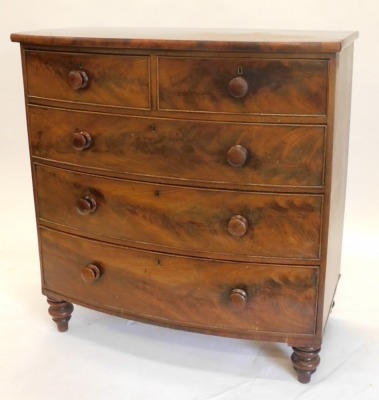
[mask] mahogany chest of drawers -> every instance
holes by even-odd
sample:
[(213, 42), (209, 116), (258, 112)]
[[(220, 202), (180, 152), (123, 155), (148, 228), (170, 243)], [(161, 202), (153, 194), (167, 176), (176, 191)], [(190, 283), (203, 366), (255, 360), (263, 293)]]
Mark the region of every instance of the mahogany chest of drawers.
[(12, 40), (21, 43), (27, 115), (42, 273), (42, 291), (48, 297), (49, 311), (61, 332), (67, 330), (74, 303), (123, 317), (170, 327), (224, 336), (283, 342), (293, 347), (292, 361), (300, 382), (307, 383), (319, 364), (319, 350), (339, 277), (346, 174), (354, 33), (283, 32), (109, 29), (105, 30), (68, 30), (13, 34)]

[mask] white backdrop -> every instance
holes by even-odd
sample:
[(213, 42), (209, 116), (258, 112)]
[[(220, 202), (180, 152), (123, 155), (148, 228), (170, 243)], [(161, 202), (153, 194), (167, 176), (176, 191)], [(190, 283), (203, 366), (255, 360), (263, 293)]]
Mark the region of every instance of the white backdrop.
[[(184, 2), (176, 0), (39, 0), (35, 1), (0, 0), (0, 227), (0, 393), (5, 393), (5, 399), (52, 398), (83, 398), (232, 399), (258, 395), (260, 399), (315, 398), (329, 392), (329, 398), (378, 399), (379, 319), (378, 281), (379, 275), (379, 132), (376, 116), (379, 111), (379, 2), (375, 0), (268, 0), (264, 1), (196, 0)], [(37, 248), (30, 176), (19, 50), (9, 39), (10, 32), (49, 28), (80, 26), (204, 27), (227, 28), (341, 30), (358, 30), (361, 34), (355, 45), (351, 131), (342, 278), (337, 297), (337, 302), (324, 343), (323, 360), (311, 386), (298, 386), (286, 365), (289, 350), (285, 348), (185, 333), (130, 323), (78, 308), (74, 313), (69, 333), (58, 336), (49, 320), (44, 300), (40, 295)], [(105, 374), (103, 382), (96, 374)], [(346, 386), (352, 390), (345, 393)]]

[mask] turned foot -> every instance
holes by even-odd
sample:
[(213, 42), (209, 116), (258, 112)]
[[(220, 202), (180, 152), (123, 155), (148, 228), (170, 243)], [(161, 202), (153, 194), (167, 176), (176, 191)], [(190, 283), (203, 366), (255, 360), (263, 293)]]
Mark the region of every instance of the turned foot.
[(57, 300), (47, 297), (47, 301), (50, 306), (48, 311), (51, 316), (53, 320), (57, 325), (59, 332), (64, 332), (68, 330), (68, 323), (71, 317), (74, 308), (72, 304), (68, 302), (64, 301)]
[(294, 351), (291, 358), (293, 365), (298, 377), (299, 382), (304, 383), (309, 383), (312, 375), (316, 370), (320, 362), (320, 358), (318, 354), (321, 348), (305, 347), (293, 347)]

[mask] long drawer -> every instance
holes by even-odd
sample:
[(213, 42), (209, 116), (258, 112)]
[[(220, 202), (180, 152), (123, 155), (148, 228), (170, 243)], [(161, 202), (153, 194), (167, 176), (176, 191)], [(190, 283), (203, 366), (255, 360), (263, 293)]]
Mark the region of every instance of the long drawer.
[(180, 120), (129, 117), (95, 113), (62, 110), (35, 106), (29, 106), (29, 127), (32, 156), (75, 165), (125, 173), (140, 178), (148, 179), (152, 177), (179, 180), (184, 183), (208, 184), (215, 183), (224, 187), (228, 185), (246, 187), (261, 185), (296, 187), (319, 187), (323, 186), (324, 164), (325, 126), (291, 125), (275, 125), (207, 122)]
[(126, 316), (143, 318), (153, 321), (190, 328), (203, 328), (235, 333), (274, 332), (280, 333), (313, 334), (315, 329), (316, 304), (318, 289), (318, 267), (267, 266), (258, 264), (222, 262), (133, 250), (77, 237), (41, 228), (41, 252), (43, 267), (43, 284), (45, 289), (91, 306)]
[(152, 244), (175, 250), (180, 249), (190, 252), (202, 252), (214, 257), (214, 253), (255, 257), (303, 259), (319, 259), (321, 219), (323, 202), (323, 195), (274, 194), (203, 189), (159, 184), (142, 183), (67, 171), (59, 168), (35, 165), (37, 191), (38, 211), (40, 219), (79, 230), (84, 233), (91, 233), (138, 243)]
[(150, 109), (150, 84), (149, 57), (141, 56), (104, 55), (80, 53), (25, 51), (26, 63), (26, 72), (27, 94), (31, 97), (78, 103), (113, 106), (140, 109)]

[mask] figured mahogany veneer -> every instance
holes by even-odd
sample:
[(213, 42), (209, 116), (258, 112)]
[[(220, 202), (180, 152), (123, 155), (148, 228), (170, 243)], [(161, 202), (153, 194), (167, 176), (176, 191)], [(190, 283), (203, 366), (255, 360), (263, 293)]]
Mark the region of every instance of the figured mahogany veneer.
[(130, 56), (108, 55), (101, 59), (97, 55), (59, 52), (25, 51), (27, 88), (29, 97), (52, 99), (65, 102), (70, 101), (89, 104), (107, 104), (111, 106), (146, 109), (150, 109), (150, 83), (149, 58), (145, 56)]
[[(133, 246), (144, 243), (159, 246), (162, 250), (185, 251), (189, 254), (196, 252), (217, 258), (217, 254), (228, 254), (233, 257), (255, 257), (301, 259), (319, 259), (321, 219), (323, 200), (321, 195), (253, 193), (190, 188), (170, 185), (152, 184), (113, 179), (73, 172), (55, 168), (36, 165), (35, 169), (36, 185), (39, 195), (37, 202), (40, 218), (46, 222), (69, 227), (78, 231), (124, 240)], [(237, 233), (238, 227), (232, 222), (236, 215), (241, 215), (247, 223), (244, 232)]]
[[(318, 275), (318, 267), (295, 267), (280, 265), (272, 266), (209, 260), (128, 249), (118, 246), (110, 245), (44, 229), (42, 233), (42, 256), (46, 266), (43, 273), (46, 288), (54, 291), (66, 297), (96, 306), (110, 308), (116, 313), (155, 319), (157, 323), (169, 321), (174, 324), (200, 329), (204, 328), (218, 332), (227, 332), (238, 333), (248, 337), (257, 331), (266, 332), (313, 334), (315, 329), (315, 323)], [(235, 312), (233, 292), (236, 288), (247, 293), (244, 307), (238, 307), (240, 312)], [(96, 272), (96, 268), (101, 268), (103, 272)], [(66, 254), (65, 258), (58, 255)]]
[[(200, 58), (158, 57), (159, 109), (226, 113), (326, 115), (327, 93), (328, 62), (324, 60), (279, 59), (225, 58)], [(240, 76), (230, 78), (240, 73)]]
[[(326, 126), (306, 125), (279, 125), (199, 121), (123, 116), (95, 113), (71, 111), (31, 105), (28, 109), (31, 149), (33, 156), (48, 161), (64, 163), (71, 168), (94, 168), (95, 173), (117, 175), (140, 180), (163, 179), (191, 185), (212, 186), (224, 188), (252, 188), (269, 186), (284, 187), (303, 187), (310, 190), (324, 186), (325, 142)], [(78, 150), (86, 151), (73, 151), (73, 147)]]
[(343, 32), (292, 32), (111, 29), (102, 31), (64, 30), (11, 35), (13, 40), (21, 43), (30, 147), (40, 248), (43, 293), (48, 296), (49, 312), (61, 332), (67, 330), (74, 303), (123, 317), (170, 327), (223, 336), (283, 342), (293, 347), (292, 361), (300, 383), (307, 383), (319, 364), (322, 338), (339, 277), (347, 160), (353, 45), (356, 34)]

